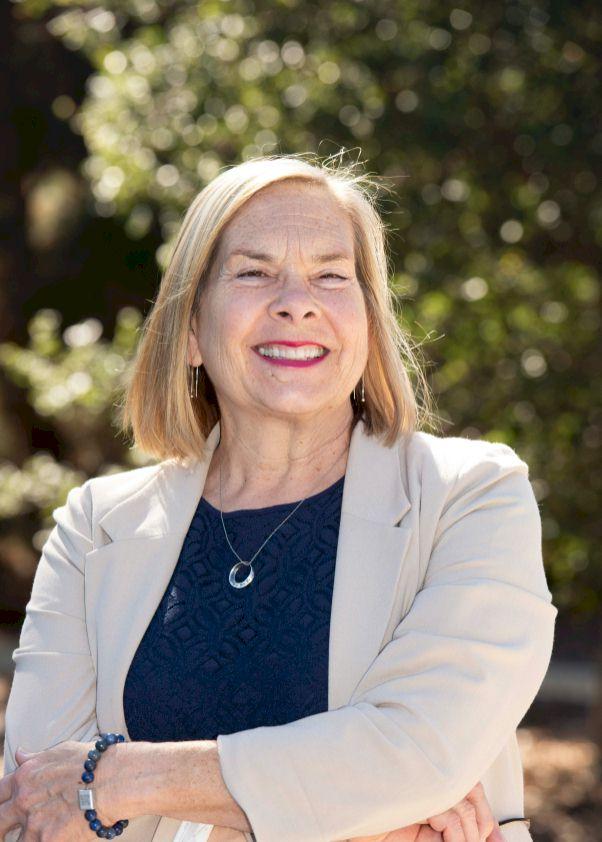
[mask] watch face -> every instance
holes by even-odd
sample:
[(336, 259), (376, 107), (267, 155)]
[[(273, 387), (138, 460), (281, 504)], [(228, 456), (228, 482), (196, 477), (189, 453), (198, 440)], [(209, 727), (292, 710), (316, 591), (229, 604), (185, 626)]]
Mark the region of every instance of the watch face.
[(79, 808), (83, 810), (94, 809), (93, 799), (93, 795), (92, 790), (88, 789), (78, 789)]

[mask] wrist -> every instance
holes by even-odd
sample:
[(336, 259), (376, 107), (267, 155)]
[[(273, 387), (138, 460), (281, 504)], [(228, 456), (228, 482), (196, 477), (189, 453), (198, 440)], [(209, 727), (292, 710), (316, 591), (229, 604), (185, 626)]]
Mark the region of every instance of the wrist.
[(190, 821), (224, 826), (242, 830), (249, 830), (248, 819), (227, 788), (222, 777), (216, 740), (155, 743), (139, 741), (114, 745), (107, 751), (98, 767), (100, 773), (97, 782), (97, 795), (96, 799), (98, 816), (105, 825), (121, 819), (130, 820), (142, 815), (163, 815)]
[(133, 764), (133, 759), (136, 754), (140, 744), (123, 742), (113, 745), (105, 752), (95, 771), (95, 778), (94, 785), (96, 810), (99, 818), (104, 825), (111, 825), (121, 819), (130, 819), (142, 813), (136, 813), (134, 796), (136, 788), (131, 771)]

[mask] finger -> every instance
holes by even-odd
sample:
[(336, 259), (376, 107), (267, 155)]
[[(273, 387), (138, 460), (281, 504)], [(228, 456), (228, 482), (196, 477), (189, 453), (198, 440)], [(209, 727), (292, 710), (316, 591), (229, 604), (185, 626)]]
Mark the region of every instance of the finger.
[(454, 810), (460, 819), (462, 831), (464, 838), (464, 842), (482, 842), (483, 837), (480, 836), (477, 820), (477, 811), (473, 803), (467, 799), (464, 799), (455, 806)]
[(495, 819), (492, 812), (483, 787), (479, 781), (471, 790), (465, 798), (472, 803), (476, 810), (479, 839), (483, 842), (492, 831), (495, 825)]
[(19, 766), (28, 760), (33, 758), (37, 753), (33, 752), (27, 752), (19, 747), (18, 747), (15, 753), (15, 759)]
[(429, 823), (433, 829), (442, 833), (444, 842), (480, 842), (475, 809), (470, 802), (463, 800), (449, 810), (430, 818)]
[(13, 778), (14, 773), (10, 773), (4, 777), (0, 781), (0, 804), (8, 800), (12, 796)]
[(491, 834), (487, 838), (486, 842), (505, 842), (505, 838), (502, 833), (498, 822), (494, 818), (494, 828)]
[(423, 825), (425, 826), (421, 826), (419, 833), (416, 839), (416, 842), (443, 842), (443, 837), (441, 833), (436, 831), (428, 825)]
[(452, 817), (448, 822), (442, 833), (443, 842), (473, 842), (473, 839), (466, 837), (461, 818), (456, 812), (452, 810)]

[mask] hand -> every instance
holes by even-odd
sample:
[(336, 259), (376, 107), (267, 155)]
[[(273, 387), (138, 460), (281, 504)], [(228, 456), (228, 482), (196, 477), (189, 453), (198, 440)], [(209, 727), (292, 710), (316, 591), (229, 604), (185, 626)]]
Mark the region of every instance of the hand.
[[(18, 838), (19, 842), (89, 842), (92, 833), (82, 811), (78, 805), (77, 790), (86, 786), (81, 779), (83, 763), (89, 750), (94, 749), (94, 742), (84, 743), (73, 741), (66, 741), (41, 752), (27, 753), (18, 748), (15, 757), (19, 767), (0, 781), (0, 840), (4, 840), (10, 829), (20, 827), (21, 835), (17, 837), (11, 834), (10, 839)], [(119, 751), (119, 746), (112, 746), (94, 772), (95, 807), (99, 818), (104, 825), (113, 824), (120, 816), (112, 816), (103, 811), (103, 804), (113, 803), (106, 790), (110, 777), (107, 773), (110, 753)]]
[(494, 818), (486, 798), (481, 784), (477, 783), (461, 801), (449, 810), (431, 817), (423, 822), (418, 823), (386, 833), (367, 837), (356, 837), (346, 842), (505, 842), (498, 823)]
[(430, 827), (434, 830), (442, 833), (443, 842), (505, 842), (498, 823), (492, 813), (481, 783), (479, 781), (460, 802), (450, 809), (427, 820)]

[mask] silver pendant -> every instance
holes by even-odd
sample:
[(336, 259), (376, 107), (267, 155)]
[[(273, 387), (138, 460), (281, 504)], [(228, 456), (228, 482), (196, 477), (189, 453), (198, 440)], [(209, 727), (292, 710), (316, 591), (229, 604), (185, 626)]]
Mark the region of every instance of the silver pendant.
[[(239, 561), (232, 568), (229, 574), (229, 582), (232, 587), (237, 588), (243, 588), (249, 585), (254, 580), (254, 573), (251, 562)], [(248, 575), (243, 581), (236, 581), (236, 575), (239, 569), (245, 565), (249, 565), (250, 569)]]

